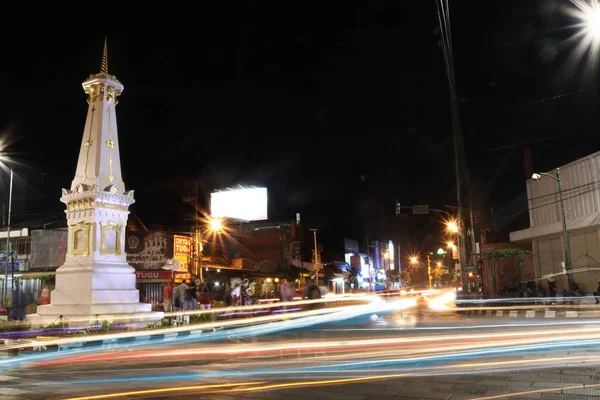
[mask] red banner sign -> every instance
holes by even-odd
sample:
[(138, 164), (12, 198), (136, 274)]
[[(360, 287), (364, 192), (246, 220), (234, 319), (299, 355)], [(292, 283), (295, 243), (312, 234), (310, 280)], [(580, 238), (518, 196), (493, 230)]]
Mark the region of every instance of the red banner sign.
[[(172, 277), (172, 273), (169, 271), (136, 271), (136, 278), (139, 280), (157, 279), (170, 280)], [(174, 280), (178, 281), (181, 280), (191, 280), (191, 274), (187, 273), (174, 273), (173, 276)]]

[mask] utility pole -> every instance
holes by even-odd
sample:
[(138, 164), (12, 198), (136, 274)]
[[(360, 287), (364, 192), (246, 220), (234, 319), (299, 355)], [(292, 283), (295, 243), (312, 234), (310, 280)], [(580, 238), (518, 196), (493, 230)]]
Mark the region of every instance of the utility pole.
[(195, 200), (194, 205), (195, 213), (194, 244), (194, 255), (195, 253), (194, 262), (194, 269), (198, 277), (202, 283), (204, 283), (202, 270), (200, 267), (200, 258), (199, 227), (198, 222), (199, 224), (198, 218), (199, 220), (198, 213), (198, 183), (195, 179)]
[(13, 181), (13, 169), (11, 165), (10, 170), (10, 175), (9, 198), (8, 208), (7, 229), (6, 254), (5, 261), (5, 267), (4, 290), (4, 295), (3, 304), (6, 306), (8, 302), (8, 256), (10, 253), (10, 234), (11, 212), (12, 203)]
[(550, 177), (556, 181), (558, 190), (561, 219), (563, 237), (564, 245), (565, 257), (564, 268), (567, 275), (568, 285), (570, 291), (573, 283), (572, 268), (572, 263), (570, 251), (570, 246), (567, 228), (565, 215), (564, 208), (564, 203), (562, 194), (561, 175), (560, 168), (556, 168), (555, 176), (551, 173), (535, 173), (532, 175), (532, 179), (537, 180), (541, 179), (541, 175), (544, 175)]
[(369, 272), (369, 290), (371, 293), (373, 289), (372, 282), (372, 271), (370, 263), (370, 256), (368, 236), (366, 236), (366, 248), (367, 260), (367, 264)]
[(569, 290), (572, 290), (573, 279), (572, 274), (572, 267), (570, 250), (570, 246), (566, 222), (562, 192), (561, 181), (560, 168), (556, 168), (556, 179), (558, 187), (559, 200), (560, 204), (561, 217), (563, 236), (565, 251), (565, 270), (567, 271), (567, 275)]
[(316, 284), (318, 287), (318, 278), (319, 268), (319, 257), (317, 245), (317, 238), (316, 233), (319, 231), (316, 229), (309, 229), (313, 232), (314, 240), (314, 254), (315, 272)]
[(431, 267), (431, 263), (430, 256), (428, 253), (427, 258), (427, 269), (428, 273), (429, 289), (432, 289), (432, 282)]
[(398, 242), (397, 247), (397, 256), (396, 256), (398, 260), (398, 272), (399, 276), (400, 288), (404, 287), (403, 286), (402, 279), (402, 266), (400, 249), (400, 245)]

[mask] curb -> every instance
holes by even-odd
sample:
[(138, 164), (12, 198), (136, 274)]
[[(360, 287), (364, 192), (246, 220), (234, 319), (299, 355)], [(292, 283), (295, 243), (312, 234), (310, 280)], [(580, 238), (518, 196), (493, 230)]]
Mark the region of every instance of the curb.
[[(92, 338), (89, 340), (84, 340), (58, 345), (56, 351), (65, 350), (71, 348), (99, 346), (106, 345), (122, 345), (137, 342), (137, 343), (149, 341), (182, 338), (187, 338), (194, 334), (202, 334), (203, 330), (185, 330), (185, 331), (156, 334), (149, 333), (141, 336), (136, 336), (96, 340)], [(24, 351), (33, 352), (48, 350), (42, 341), (34, 340), (25, 343), (21, 343), (16, 339), (0, 339), (0, 359), (8, 357), (16, 356)]]
[(600, 311), (592, 311), (558, 310), (560, 311), (552, 310), (491, 310), (469, 310), (463, 311), (457, 310), (458, 313), (462, 315), (485, 316), (489, 317), (520, 318), (595, 318), (600, 317)]

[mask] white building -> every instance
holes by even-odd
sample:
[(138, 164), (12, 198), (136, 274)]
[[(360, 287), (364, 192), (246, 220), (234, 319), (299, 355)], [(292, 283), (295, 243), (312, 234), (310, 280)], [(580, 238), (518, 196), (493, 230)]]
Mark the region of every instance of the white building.
[[(600, 278), (600, 151), (559, 168), (562, 189), (565, 217), (570, 245), (573, 279), (587, 294), (595, 291)], [(562, 231), (562, 223), (557, 180), (542, 174), (542, 178), (538, 180), (530, 179), (526, 182), (530, 217), (530, 228), (510, 233), (510, 242), (531, 242), (535, 260), (535, 276), (546, 289), (549, 277), (556, 280), (558, 294), (568, 289), (567, 278), (563, 270), (565, 259), (565, 249)], [(556, 176), (556, 169), (547, 173)]]

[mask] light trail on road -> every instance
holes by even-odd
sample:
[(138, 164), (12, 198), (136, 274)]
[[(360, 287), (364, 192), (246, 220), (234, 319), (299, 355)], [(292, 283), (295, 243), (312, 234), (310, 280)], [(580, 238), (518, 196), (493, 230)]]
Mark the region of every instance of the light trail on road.
[[(10, 361), (7, 365), (33, 371), (46, 382), (53, 382), (56, 389), (77, 399), (132, 397), (154, 397), (162, 395), (258, 392), (374, 381), (397, 378), (491, 373), (568, 366), (600, 366), (600, 325), (598, 320), (538, 320), (520, 324), (486, 319), (476, 325), (464, 325), (470, 320), (446, 311), (446, 306), (452, 307), (455, 293), (439, 291), (420, 294), (419, 298), (411, 296), (394, 298), (390, 296), (364, 304), (298, 312), (285, 319), (273, 315), (252, 317), (241, 321), (219, 321), (217, 325), (232, 324), (220, 330), (187, 335), (169, 340), (125, 343), (116, 348), (74, 349), (65, 352), (33, 354)], [(426, 323), (430, 326), (416, 326), (394, 331), (385, 328), (408, 318), (416, 318), (416, 324)], [(193, 327), (176, 327), (162, 330), (179, 333)], [(201, 324), (203, 330), (216, 324)], [(112, 338), (124, 337), (118, 334), (105, 336)], [(150, 335), (154, 331), (134, 334)]]

